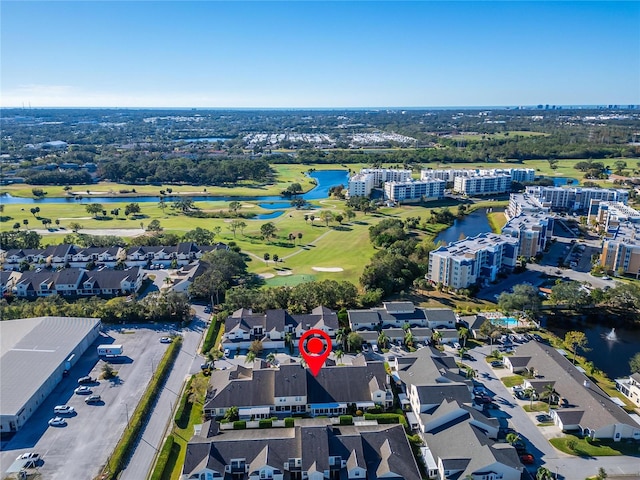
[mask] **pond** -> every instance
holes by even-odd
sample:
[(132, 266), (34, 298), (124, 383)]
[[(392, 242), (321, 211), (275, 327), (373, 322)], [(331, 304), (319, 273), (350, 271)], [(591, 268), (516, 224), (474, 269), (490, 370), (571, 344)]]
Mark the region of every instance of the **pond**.
[[(22, 204), (26, 205), (33, 204), (78, 203), (82, 204), (91, 203), (105, 203), (103, 204), (134, 202), (140, 203), (159, 202), (160, 196), (129, 196), (123, 197), (87, 196), (77, 199), (71, 196), (67, 197), (48, 198), (38, 199), (23, 197), (14, 197), (9, 194), (0, 195), (0, 201), (4, 204)], [(342, 184), (346, 186), (348, 182), (348, 170), (322, 170), (313, 172), (309, 175), (316, 180), (317, 186), (300, 197), (306, 200), (314, 200), (327, 198), (330, 187)], [(195, 202), (208, 201), (245, 201), (278, 202), (282, 205), (276, 208), (283, 208), (291, 204), (280, 195), (264, 196), (218, 196), (196, 195), (191, 197)], [(168, 196), (164, 198), (170, 201), (180, 198), (180, 196)]]
[(630, 375), (629, 359), (640, 350), (640, 329), (636, 330), (622, 327), (613, 327), (591, 324), (568, 326), (547, 325), (548, 329), (561, 338), (570, 330), (579, 330), (584, 332), (588, 341), (587, 347), (589, 351), (585, 352), (579, 351), (579, 354), (593, 362), (596, 367), (606, 373), (609, 378), (614, 379)]
[(554, 184), (555, 187), (568, 185), (571, 186), (578, 186), (579, 184), (579, 180), (575, 178), (569, 177), (560, 177), (542, 176), (541, 178), (549, 179), (553, 180)]
[(454, 242), (466, 237), (475, 236), (482, 233), (492, 232), (487, 216), (488, 209), (479, 209), (465, 216), (461, 219), (456, 219), (453, 225), (441, 232), (436, 236), (435, 241), (447, 244)]

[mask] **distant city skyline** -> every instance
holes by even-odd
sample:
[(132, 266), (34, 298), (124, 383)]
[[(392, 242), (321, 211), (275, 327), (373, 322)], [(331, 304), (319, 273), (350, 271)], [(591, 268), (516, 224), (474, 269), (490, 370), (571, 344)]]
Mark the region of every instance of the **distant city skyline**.
[(127, 1), (99, 2), (20, 1), (6, 0), (0, 3), (1, 23), (0, 107), (259, 108), (401, 108), (563, 105), (640, 105), (640, 2), (560, 2), (459, 2), (437, 1), (319, 2)]

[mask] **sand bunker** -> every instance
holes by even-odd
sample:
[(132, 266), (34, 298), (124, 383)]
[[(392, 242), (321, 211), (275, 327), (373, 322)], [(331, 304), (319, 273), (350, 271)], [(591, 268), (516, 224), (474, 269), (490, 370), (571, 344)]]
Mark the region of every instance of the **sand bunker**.
[(312, 270), (320, 272), (340, 272), (344, 271), (344, 269), (340, 267), (314, 267), (316, 266), (312, 267)]
[(264, 273), (262, 274), (258, 274), (258, 276), (264, 279), (268, 279), (276, 277), (275, 276), (275, 275), (271, 273)]
[(282, 270), (277, 272), (277, 275), (282, 276), (286, 276), (291, 275), (294, 273), (290, 270)]

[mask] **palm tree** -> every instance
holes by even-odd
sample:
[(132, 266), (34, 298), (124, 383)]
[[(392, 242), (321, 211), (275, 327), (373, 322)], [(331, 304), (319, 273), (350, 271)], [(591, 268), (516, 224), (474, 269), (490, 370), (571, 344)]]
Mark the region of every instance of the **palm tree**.
[(466, 378), (471, 379), (476, 377), (476, 370), (469, 366), (467, 366), (465, 370), (466, 374)]
[(266, 356), (266, 361), (269, 365), (273, 365), (276, 359), (276, 357), (275, 353), (271, 352)]
[(253, 363), (257, 357), (255, 352), (253, 351), (248, 351), (247, 356), (246, 354), (245, 362), (246, 364)]
[(547, 384), (546, 386), (545, 384), (543, 396), (547, 398), (548, 399), (549, 411), (550, 413), (551, 407), (552, 396), (556, 394), (556, 392), (553, 385), (551, 384)]
[(459, 336), (461, 340), (463, 348), (464, 347), (466, 347), (466, 342), (469, 335), (469, 329), (462, 327), (459, 331)]
[(404, 342), (407, 347), (411, 347), (413, 345), (414, 339), (413, 335), (410, 331), (406, 331), (404, 339)]
[(343, 351), (346, 347), (346, 343), (348, 334), (345, 328), (339, 328), (336, 332), (336, 342), (343, 347)]
[(284, 336), (285, 343), (288, 347), (291, 354), (293, 351), (293, 334), (290, 332), (286, 332)]
[(434, 345), (438, 345), (442, 338), (442, 334), (438, 331), (433, 332), (431, 339), (434, 344)]
[(530, 401), (530, 408), (532, 408), (532, 405), (534, 398), (536, 395), (535, 389), (534, 389), (531, 387), (528, 388), (524, 390), (524, 394), (529, 397)]
[(343, 350), (339, 349), (334, 352), (334, 355), (339, 364), (341, 364), (341, 361), (344, 356), (344, 354)]
[(377, 344), (382, 348), (388, 348), (389, 338), (384, 331), (382, 331), (379, 335), (377, 340)]

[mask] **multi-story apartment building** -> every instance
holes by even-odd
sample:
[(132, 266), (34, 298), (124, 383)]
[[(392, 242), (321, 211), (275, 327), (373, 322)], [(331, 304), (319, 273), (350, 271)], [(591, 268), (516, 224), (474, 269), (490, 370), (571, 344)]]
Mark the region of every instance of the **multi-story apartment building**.
[(537, 198), (543, 205), (552, 209), (568, 210), (573, 211), (586, 211), (589, 207), (592, 200), (627, 203), (629, 195), (627, 190), (619, 189), (587, 188), (576, 187), (572, 188), (554, 187), (528, 186), (526, 189), (526, 194)]
[(374, 187), (378, 187), (387, 182), (407, 182), (411, 180), (411, 170), (383, 169), (362, 169), (360, 172), (349, 179), (348, 190), (349, 197), (364, 196), (369, 196)]
[(534, 197), (525, 193), (512, 193), (510, 196), (509, 204), (505, 212), (507, 219), (510, 219), (522, 214), (533, 213), (543, 213), (548, 214), (550, 210), (548, 206), (544, 206), (537, 197)]
[(415, 202), (423, 200), (430, 200), (443, 198), (446, 182), (438, 179), (427, 179), (429, 180), (394, 182), (386, 182), (384, 186), (385, 194), (385, 198), (395, 201), (402, 202)]
[(528, 258), (533, 257), (544, 251), (552, 236), (554, 219), (544, 212), (526, 212), (510, 219), (502, 229), (502, 234), (519, 239), (517, 256), (522, 256)]
[(528, 182), (533, 182), (535, 179), (535, 170), (530, 168), (501, 168), (499, 169), (441, 169), (435, 170), (427, 169), (421, 170), (421, 179), (435, 178), (444, 180), (448, 182), (453, 182), (458, 177), (489, 176), (504, 174), (510, 175), (512, 181), (521, 183)]
[(350, 178), (348, 185), (348, 196), (351, 197), (363, 196), (365, 197), (369, 196), (374, 186), (374, 176), (371, 174), (367, 174), (359, 173)]
[(378, 186), (385, 182), (403, 182), (411, 180), (412, 176), (411, 170), (399, 169), (384, 169), (362, 169), (360, 173), (363, 174), (369, 174), (373, 176), (374, 185)]
[(484, 195), (504, 193), (511, 191), (511, 176), (508, 174), (497, 174), (493, 175), (479, 175), (466, 177), (460, 176), (455, 178), (453, 190), (458, 193), (470, 196), (473, 195)]
[(481, 281), (495, 281), (499, 272), (512, 270), (516, 263), (519, 242), (517, 238), (489, 233), (484, 233), (451, 244), (447, 246), (442, 246), (430, 253), (427, 279), (434, 283), (441, 283), (446, 286), (458, 289), (467, 287)]

